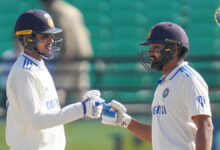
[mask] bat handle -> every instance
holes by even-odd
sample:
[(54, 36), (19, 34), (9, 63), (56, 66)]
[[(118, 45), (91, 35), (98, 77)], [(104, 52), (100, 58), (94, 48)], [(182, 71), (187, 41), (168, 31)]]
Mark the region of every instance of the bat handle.
[(95, 102), (96, 107), (97, 106), (101, 105), (105, 103), (105, 99), (101, 98), (100, 99), (100, 100)]

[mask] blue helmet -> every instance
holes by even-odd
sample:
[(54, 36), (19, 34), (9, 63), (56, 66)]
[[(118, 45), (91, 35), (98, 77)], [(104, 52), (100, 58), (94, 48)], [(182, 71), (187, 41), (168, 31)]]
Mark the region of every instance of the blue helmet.
[(151, 64), (151, 68), (153, 68), (160, 71), (162, 70), (163, 65), (170, 61), (172, 59), (173, 59), (172, 53), (173, 51), (174, 45), (178, 45), (179, 49), (178, 54), (178, 58), (185, 57), (185, 55), (189, 50), (189, 41), (186, 33), (183, 28), (176, 24), (171, 22), (162, 22), (153, 26), (151, 30), (149, 31), (146, 42), (140, 43), (140, 45), (147, 46), (151, 44), (165, 44), (165, 48), (161, 50), (160, 51), (162, 57), (160, 61), (161, 62), (158, 62), (156, 66), (152, 65), (152, 63), (148, 57), (146, 57), (148, 52), (147, 51), (143, 51), (139, 52), (139, 55), (141, 62), (145, 67), (148, 71), (150, 69), (149, 64)]
[(168, 42), (178, 43), (180, 45), (188, 49), (189, 49), (189, 41), (186, 33), (183, 28), (176, 24), (171, 22), (161, 22), (152, 27), (152, 28), (149, 33), (147, 39), (147, 41), (143, 43), (140, 44), (143, 45), (147, 45), (156, 43), (160, 43), (165, 44)]
[[(50, 15), (45, 11), (38, 9), (33, 9), (26, 11), (20, 15), (16, 22), (14, 29), (15, 34), (21, 42), (23, 46), (27, 49), (35, 52), (39, 55), (46, 59), (51, 59), (57, 56), (60, 52), (62, 45), (63, 39), (61, 38), (57, 38), (56, 34), (57, 35), (62, 32), (62, 29), (58, 28), (55, 27), (52, 19)], [(52, 35), (54, 41), (52, 44), (52, 51), (50, 55), (51, 56), (45, 56), (38, 51), (36, 44), (37, 44), (37, 40), (35, 38), (36, 33), (37, 34), (48, 34)]]

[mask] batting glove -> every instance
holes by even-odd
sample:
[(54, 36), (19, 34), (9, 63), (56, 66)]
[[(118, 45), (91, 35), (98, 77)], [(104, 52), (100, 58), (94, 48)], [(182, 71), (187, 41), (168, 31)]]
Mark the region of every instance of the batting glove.
[(108, 125), (120, 126), (124, 128), (127, 128), (130, 123), (131, 119), (131, 117), (130, 116), (126, 114), (126, 109), (124, 105), (115, 100), (112, 100), (111, 103), (107, 104), (106, 103), (103, 105), (102, 118), (102, 123)]
[(105, 103), (105, 100), (100, 97), (101, 95), (100, 91), (98, 90), (91, 90), (87, 92), (84, 96), (84, 100), (81, 102), (83, 106), (83, 110), (84, 116), (88, 117), (89, 118), (95, 119), (100, 118), (102, 111), (103, 106), (101, 105)]

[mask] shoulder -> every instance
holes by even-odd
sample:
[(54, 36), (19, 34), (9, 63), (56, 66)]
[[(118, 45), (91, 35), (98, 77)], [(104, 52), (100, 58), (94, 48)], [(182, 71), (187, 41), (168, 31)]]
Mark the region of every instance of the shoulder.
[(7, 87), (15, 86), (17, 86), (15, 85), (20, 86), (26, 83), (30, 83), (31, 80), (31, 84), (32, 83), (37, 81), (34, 79), (36, 79), (34, 74), (31, 71), (20, 68), (20, 69), (15, 68), (17, 69), (12, 69), (9, 74), (7, 81)]
[(27, 57), (23, 56), (23, 57), (20, 64), (21, 65), (23, 70), (27, 70), (32, 71), (36, 70), (36, 69), (40, 67), (37, 65), (37, 64)]
[(179, 75), (181, 79), (181, 81), (182, 81), (186, 82), (182, 85), (187, 86), (195, 86), (193, 85), (199, 86), (197, 85), (207, 88), (207, 85), (205, 81), (201, 75), (194, 69), (188, 65), (186, 65), (182, 67), (179, 70), (180, 74)]
[(193, 78), (192, 77), (197, 75), (197, 71), (196, 71), (191, 67), (189, 65), (185, 65), (179, 68), (179, 73), (180, 71), (181, 76), (189, 78)]
[(35, 68), (38, 67), (37, 64), (36, 64), (32, 61), (26, 57), (22, 56), (19, 56), (16, 61), (13, 65), (12, 67), (9, 75), (13, 76), (14, 75), (16, 74), (16, 76), (19, 74), (32, 74), (33, 71), (37, 69)]

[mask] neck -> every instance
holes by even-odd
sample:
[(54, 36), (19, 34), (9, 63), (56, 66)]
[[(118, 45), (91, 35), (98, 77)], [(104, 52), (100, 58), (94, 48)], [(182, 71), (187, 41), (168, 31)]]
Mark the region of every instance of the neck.
[(27, 49), (24, 49), (24, 53), (25, 53), (40, 61), (41, 60), (43, 59), (39, 56), (39, 55), (34, 52)]
[(164, 65), (162, 72), (164, 74), (164, 78), (165, 77), (175, 68), (185, 60), (180, 60), (176, 58), (172, 60), (171, 61)]

